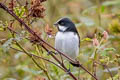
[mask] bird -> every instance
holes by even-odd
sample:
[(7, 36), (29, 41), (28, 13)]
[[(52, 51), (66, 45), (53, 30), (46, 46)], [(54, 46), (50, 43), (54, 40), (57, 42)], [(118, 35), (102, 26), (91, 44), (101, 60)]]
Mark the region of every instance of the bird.
[[(55, 39), (55, 48), (59, 51), (65, 54), (70, 57), (70, 58), (75, 60), (79, 53), (80, 43), (80, 37), (77, 30), (75, 25), (72, 21), (72, 20), (67, 17), (63, 17), (65, 18), (62, 18), (58, 20), (56, 20), (58, 21), (53, 24), (57, 27), (58, 31), (56, 34)], [(71, 64), (75, 66), (75, 65), (70, 62)]]

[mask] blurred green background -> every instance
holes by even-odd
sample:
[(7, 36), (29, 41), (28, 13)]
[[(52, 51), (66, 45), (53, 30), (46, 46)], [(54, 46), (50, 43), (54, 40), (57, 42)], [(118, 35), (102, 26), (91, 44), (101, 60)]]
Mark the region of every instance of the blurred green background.
[[(98, 52), (99, 56), (100, 55), (98, 60), (107, 65), (109, 68), (111, 72), (114, 79), (115, 80), (120, 80), (120, 0), (48, 0), (41, 4), (43, 4), (43, 5), (46, 9), (44, 13), (45, 14), (44, 18), (37, 18), (30, 26), (33, 28), (39, 28), (42, 33), (42, 38), (44, 39), (52, 45), (54, 46), (54, 38), (48, 38), (47, 40), (47, 36), (44, 30), (47, 23), (51, 28), (52, 28), (55, 33), (57, 31), (55, 27), (53, 25), (58, 19), (64, 17), (68, 17), (75, 23), (80, 35), (81, 39), (81, 44), (79, 58), (79, 60), (90, 72), (92, 68), (92, 63), (90, 59), (91, 56), (94, 51), (95, 47), (92, 45), (92, 41), (89, 39), (93, 39), (95, 33), (96, 33), (98, 37), (100, 32), (101, 34), (103, 31), (107, 31), (109, 35), (109, 38), (102, 44), (101, 48), (104, 48), (103, 50), (101, 49)], [(1, 26), (4, 26), (8, 24), (11, 19), (13, 19), (11, 16), (2, 9), (0, 9), (0, 61), (0, 80), (45, 80), (42, 78), (47, 78), (43, 71), (39, 69), (27, 55), (21, 52), (10, 49), (10, 45), (17, 47), (14, 45), (12, 45), (12, 41), (10, 40), (11, 36), (10, 32), (7, 30), (2, 30)], [(48, 72), (51, 76), (53, 80), (72, 80), (72, 78), (62, 71), (55, 66), (49, 63), (47, 63), (48, 68)], [(108, 72), (103, 66), (99, 65), (97, 65), (97, 76), (99, 80), (112, 80)], [(20, 41), (20, 42), (24, 48), (30, 52), (34, 52), (36, 53), (35, 49), (35, 45), (33, 45), (27, 40), (24, 39)], [(85, 72), (85, 71), (81, 69), (80, 74), (81, 80), (92, 80), (90, 75)], [(14, 27), (14, 28), (17, 32), (22, 33), (24, 30), (19, 27), (20, 24), (16, 21), (15, 20)], [(0, 0), (3, 3), (8, 7), (9, 4), (11, 0)], [(16, 0), (24, 7), (26, 0)], [(77, 69), (72, 67), (72, 71), (77, 77), (78, 71)], [(51, 57), (47, 56), (47, 52), (43, 51), (43, 56), (46, 58), (51, 59)], [(28, 0), (28, 9), (30, 8), (30, 4), (31, 2), (32, 1)]]

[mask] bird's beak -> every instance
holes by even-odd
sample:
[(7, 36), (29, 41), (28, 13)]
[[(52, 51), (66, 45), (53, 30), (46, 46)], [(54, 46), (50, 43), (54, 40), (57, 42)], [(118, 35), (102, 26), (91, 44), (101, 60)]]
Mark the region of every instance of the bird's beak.
[(58, 23), (54, 23), (54, 26), (57, 27), (58, 25)]

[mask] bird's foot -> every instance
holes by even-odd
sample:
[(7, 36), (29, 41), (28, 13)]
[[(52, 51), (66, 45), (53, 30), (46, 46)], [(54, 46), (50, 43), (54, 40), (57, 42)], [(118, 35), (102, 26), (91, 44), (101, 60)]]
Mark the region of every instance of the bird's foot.
[(48, 54), (46, 55), (54, 54), (52, 53), (56, 54), (56, 53), (52, 51), (48, 51)]
[(46, 55), (49, 55), (53, 53), (53, 51), (48, 51), (48, 54)]
[(70, 68), (67, 70), (67, 74), (69, 74), (71, 72)]

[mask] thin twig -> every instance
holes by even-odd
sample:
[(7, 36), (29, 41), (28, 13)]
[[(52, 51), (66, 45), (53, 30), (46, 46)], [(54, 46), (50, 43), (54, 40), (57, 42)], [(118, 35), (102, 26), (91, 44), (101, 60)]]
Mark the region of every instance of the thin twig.
[(44, 72), (47, 76), (49, 80), (51, 80), (50, 77), (45, 69), (41, 67), (33, 57), (33, 55), (31, 55), (19, 44), (16, 40), (16, 44), (21, 50), (22, 48), (22, 51), (28, 55), (39, 68), (44, 71)]
[[(59, 67), (60, 69), (65, 70), (60, 66), (54, 62), (52, 61), (42, 57), (41, 57), (32, 53), (29, 53), (29, 55), (40, 59), (42, 59), (55, 65), (55, 66)], [(23, 52), (24, 53), (22, 50), (16, 49), (16, 48), (10, 47), (11, 49), (16, 50), (16, 51)], [(25, 53), (26, 54), (26, 53)]]

